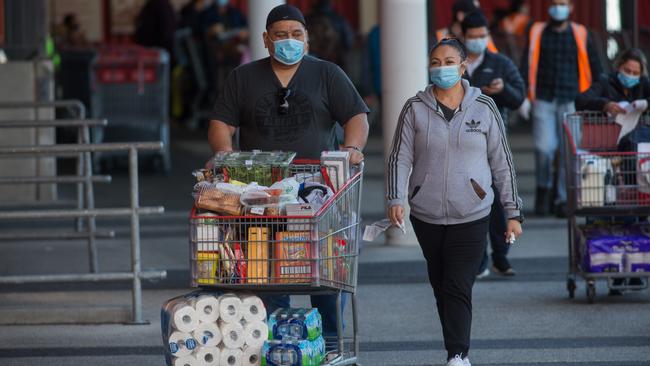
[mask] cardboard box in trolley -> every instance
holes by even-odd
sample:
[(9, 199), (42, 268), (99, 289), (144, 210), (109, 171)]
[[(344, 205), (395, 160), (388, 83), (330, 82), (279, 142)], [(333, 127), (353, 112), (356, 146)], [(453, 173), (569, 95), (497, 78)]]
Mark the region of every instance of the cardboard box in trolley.
[[(294, 204), (287, 204), (285, 207), (286, 212), (286, 216), (310, 216), (310, 217), (315, 215), (315, 211), (311, 204), (299, 203)], [(287, 231), (310, 231), (309, 223), (310, 219), (297, 219), (287, 219)]]
[(294, 232), (288, 231), (286, 232), (277, 232), (274, 249), (274, 278), (276, 283), (307, 283), (311, 282), (316, 273), (315, 268), (315, 260), (309, 231), (298, 231)]
[(247, 283), (269, 283), (269, 236), (267, 227), (248, 227), (248, 234), (247, 259), (248, 262), (247, 269)]

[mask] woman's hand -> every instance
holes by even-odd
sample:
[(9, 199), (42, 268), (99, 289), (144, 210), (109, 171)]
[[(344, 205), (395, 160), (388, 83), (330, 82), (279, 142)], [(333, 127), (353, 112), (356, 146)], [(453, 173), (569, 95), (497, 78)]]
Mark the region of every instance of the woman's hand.
[(609, 102), (605, 105), (604, 110), (604, 112), (610, 114), (610, 115), (615, 116), (619, 114), (625, 114), (626, 112), (624, 108), (623, 108), (615, 102)]
[(515, 239), (517, 239), (521, 236), (522, 232), (522, 229), (521, 224), (518, 220), (510, 219), (509, 219), (507, 223), (507, 230), (505, 234), (505, 239), (506, 243), (510, 242), (511, 235), (514, 234)]
[(392, 224), (398, 226), (402, 225), (404, 222), (404, 209), (402, 205), (394, 205), (389, 208), (388, 213), (389, 218)]

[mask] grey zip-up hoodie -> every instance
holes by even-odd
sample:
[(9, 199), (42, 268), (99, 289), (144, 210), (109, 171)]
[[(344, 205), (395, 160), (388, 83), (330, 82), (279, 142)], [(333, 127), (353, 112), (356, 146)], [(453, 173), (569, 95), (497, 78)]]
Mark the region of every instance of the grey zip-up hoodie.
[(463, 79), (464, 97), (450, 122), (446, 120), (433, 95), (431, 85), (406, 102), (399, 118), (388, 163), (387, 194), (388, 207), (401, 204), (408, 198), (412, 215), (427, 223), (442, 225), (460, 224), (477, 220), (489, 215), (494, 197), (491, 185), (496, 186), (508, 219), (520, 216), (522, 208), (521, 200), (518, 195), (516, 177), (512, 156), (505, 134), (504, 124), (494, 101)]

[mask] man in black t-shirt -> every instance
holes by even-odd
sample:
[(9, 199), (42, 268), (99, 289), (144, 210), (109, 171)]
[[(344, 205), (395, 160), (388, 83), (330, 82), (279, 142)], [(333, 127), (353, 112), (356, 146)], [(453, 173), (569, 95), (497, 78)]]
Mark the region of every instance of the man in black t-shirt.
[(306, 55), (308, 38), (303, 16), (298, 9), (289, 5), (280, 5), (272, 10), (267, 20), (267, 31), (263, 35), (265, 44), (271, 56), (239, 67), (231, 72), (217, 101), (210, 126), (208, 138), (213, 151), (232, 151), (232, 136), (239, 127), (239, 150), (295, 150), (299, 158), (319, 158), (323, 150), (338, 150), (333, 131), (336, 122), (342, 125), (345, 131), (343, 148), (351, 150), (353, 162), (357, 163), (362, 160), (361, 150), (365, 146), (368, 131), (367, 116), (369, 110), (345, 73), (335, 64)]
[[(345, 73), (336, 65), (307, 55), (308, 37), (304, 17), (298, 9), (289, 5), (279, 5), (269, 13), (263, 38), (265, 46), (269, 51), (269, 57), (240, 66), (231, 72), (216, 103), (207, 138), (214, 152), (233, 150), (232, 138), (239, 128), (239, 150), (275, 150), (296, 151), (298, 158), (319, 159), (322, 151), (344, 149), (350, 151), (352, 164), (363, 161), (362, 150), (366, 144), (368, 132), (367, 114), (369, 110)], [(323, 319), (323, 331), (326, 336), (336, 335), (336, 297), (329, 295), (311, 296), (313, 307), (319, 308)], [(289, 296), (273, 296), (264, 298), (269, 312), (276, 308), (289, 306)], [(337, 122), (344, 128), (344, 144), (338, 147), (333, 130)]]

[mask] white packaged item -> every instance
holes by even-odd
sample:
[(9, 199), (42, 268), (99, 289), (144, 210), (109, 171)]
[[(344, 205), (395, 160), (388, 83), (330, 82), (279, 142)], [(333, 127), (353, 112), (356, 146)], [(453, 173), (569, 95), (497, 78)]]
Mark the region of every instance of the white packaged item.
[(222, 343), (225, 348), (232, 349), (241, 349), (244, 345), (245, 342), (244, 329), (239, 322), (233, 323), (225, 323), (219, 320), (219, 326), (222, 336)]
[(191, 333), (198, 327), (199, 323), (199, 317), (196, 311), (191, 303), (180, 303), (174, 307), (173, 316), (173, 324), (174, 328), (182, 332), (187, 333)]
[(243, 315), (243, 306), (241, 300), (236, 295), (232, 294), (226, 294), (219, 297), (219, 310), (220, 318), (223, 322), (228, 323), (238, 323), (242, 319)]
[(202, 366), (219, 366), (221, 358), (221, 350), (216, 346), (214, 347), (202, 347), (197, 350), (194, 354), (195, 360), (196, 358), (197, 365)]
[(172, 333), (169, 339), (168, 349), (173, 357), (180, 357), (189, 356), (192, 352), (197, 346), (196, 342), (191, 334), (179, 331)]
[(216, 322), (212, 323), (201, 323), (193, 333), (193, 337), (201, 346), (208, 347), (215, 347), (219, 345), (222, 340), (222, 336), (221, 331)]
[(219, 365), (222, 366), (242, 366), (242, 359), (243, 354), (241, 349), (235, 349), (221, 348), (220, 362)]
[(637, 146), (638, 153), (637, 170), (637, 180), (638, 190), (643, 193), (650, 194), (650, 143), (638, 143)]
[(243, 317), (248, 323), (259, 321), (263, 322), (266, 321), (267, 314), (266, 309), (263, 302), (259, 297), (252, 295), (246, 295), (241, 297), (242, 305), (242, 311)]
[[(311, 204), (299, 203), (294, 204), (289, 204), (285, 206), (286, 214), (288, 216), (314, 216), (316, 212)], [(287, 231), (309, 231), (309, 219), (287, 219)]]
[(208, 323), (216, 323), (219, 317), (220, 309), (219, 305), (219, 301), (217, 297), (213, 295), (201, 295), (197, 300), (195, 305), (195, 309), (200, 321)]
[(584, 157), (581, 160), (582, 165), (580, 175), (580, 200), (582, 207), (595, 207), (604, 206), (606, 193), (606, 189), (605, 178), (609, 171), (611, 177), (613, 170), (611, 164), (610, 159), (593, 155)]
[(261, 348), (264, 342), (268, 337), (268, 328), (267, 324), (262, 321), (254, 321), (256, 322), (247, 323), (244, 327), (244, 335), (245, 339), (244, 343), (249, 346), (254, 347)]

